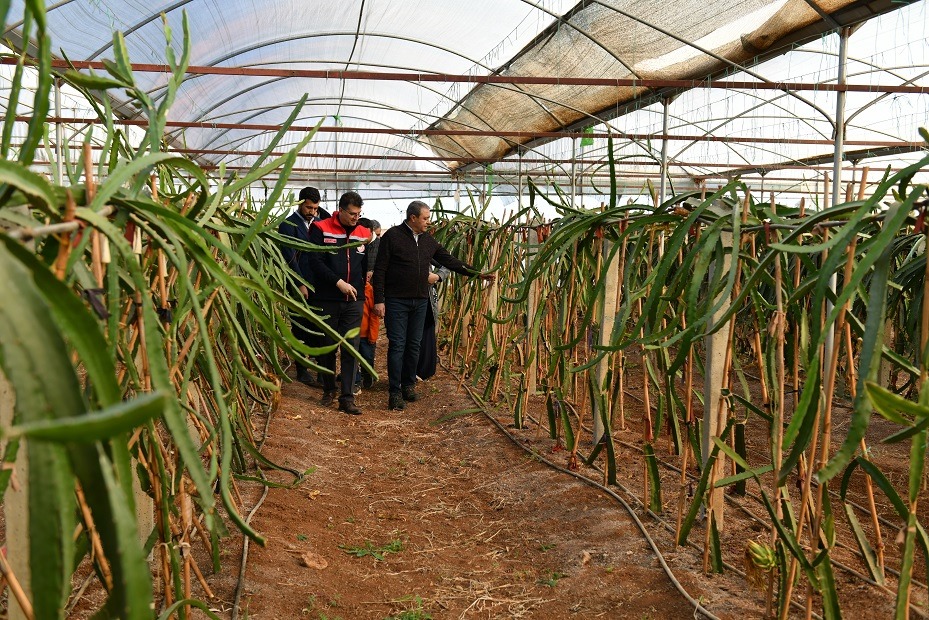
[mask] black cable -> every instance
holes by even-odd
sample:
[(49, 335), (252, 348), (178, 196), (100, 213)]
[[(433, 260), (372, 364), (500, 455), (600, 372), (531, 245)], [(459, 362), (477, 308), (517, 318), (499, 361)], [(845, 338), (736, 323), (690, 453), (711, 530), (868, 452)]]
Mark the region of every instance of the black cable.
[[(508, 438), (516, 445), (533, 456), (537, 460), (558, 471), (571, 476), (607, 494), (621, 504), (631, 517), (654, 553), (669, 580), (683, 597), (701, 614), (709, 620), (718, 620), (720, 619), (704, 607), (684, 589), (683, 585), (679, 582), (667, 564), (657, 545), (631, 506), (620, 496), (612, 490), (582, 475), (562, 467), (548, 460), (538, 453), (524, 446), (509, 433), (487, 410), (486, 405), (480, 397), (466, 384), (462, 383), (474, 403), (479, 406), (482, 413)], [(443, 367), (449, 371), (447, 367), (443, 362)]]
[[(237, 620), (238, 616), (239, 606), (244, 585), (249, 546), (250, 540), (248, 536), (243, 536), (243, 547), (238, 578), (231, 613), (231, 620)], [(245, 522), (249, 526), (252, 518), (266, 498), (270, 487), (264, 484), (264, 489), (261, 497), (246, 517)], [(272, 409), (269, 404), (266, 415), (266, 421), (261, 440), (256, 447), (260, 451), (267, 436), (271, 417)], [(263, 479), (266, 479), (261, 469), (256, 467), (259, 476)]]

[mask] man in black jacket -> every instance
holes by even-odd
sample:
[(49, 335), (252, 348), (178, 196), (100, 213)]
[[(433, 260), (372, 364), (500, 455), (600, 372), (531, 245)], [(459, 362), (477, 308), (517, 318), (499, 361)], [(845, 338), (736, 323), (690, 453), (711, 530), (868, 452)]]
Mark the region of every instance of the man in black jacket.
[[(305, 242), (309, 241), (309, 229), (312, 222), (319, 220), (320, 198), (319, 190), (314, 187), (305, 187), (300, 191), (299, 198), (301, 202), (293, 213), (280, 224), (278, 230), (280, 234)], [(309, 265), (309, 252), (282, 245), (280, 249), (284, 259), (292, 271), (311, 284), (313, 280)], [(319, 346), (317, 337), (312, 331), (312, 326), (306, 318), (295, 315), (291, 317), (293, 335), (306, 345), (312, 347)], [(305, 366), (297, 362), (297, 380), (308, 385), (319, 385)], [(306, 301), (309, 297), (310, 291), (306, 285), (300, 284), (294, 294)]]
[(452, 255), (427, 232), (430, 215), (429, 207), (421, 201), (414, 201), (407, 207), (405, 223), (393, 227), (382, 236), (372, 279), (376, 314), (385, 318), (388, 346), (388, 369), (389, 391), (388, 409), (404, 409), (404, 401), (416, 401), (419, 397), (415, 391), (416, 371), (431, 285), (438, 281), (438, 276), (430, 271), (430, 265), (433, 261), (451, 270), (467, 276), (478, 276), (491, 281), (495, 276), (481, 273)]
[[(360, 328), (364, 302), (366, 273), (368, 268), (365, 244), (371, 235), (367, 228), (358, 224), (363, 202), (359, 193), (351, 191), (341, 195), (338, 211), (330, 218), (314, 222), (310, 229), (309, 243), (334, 250), (330, 252), (310, 252), (310, 267), (313, 274), (315, 287), (314, 302), (328, 318), (327, 324), (344, 337), (351, 329)], [(319, 403), (324, 406), (331, 405), (339, 393), (339, 410), (355, 416), (363, 413), (354, 403), (353, 388), (357, 366), (356, 359), (348, 347), (343, 346), (341, 354), (341, 391), (337, 392), (335, 382), (336, 350), (319, 357), (320, 364), (332, 372), (323, 376), (324, 395)], [(348, 341), (350, 347), (357, 349), (358, 335)], [(324, 344), (333, 344), (332, 340), (328, 339)]]

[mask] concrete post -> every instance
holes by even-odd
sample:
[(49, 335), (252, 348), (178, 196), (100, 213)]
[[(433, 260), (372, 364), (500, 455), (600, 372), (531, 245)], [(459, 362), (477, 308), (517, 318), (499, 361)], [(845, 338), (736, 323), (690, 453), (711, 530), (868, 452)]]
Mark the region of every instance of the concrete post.
[[(599, 310), (599, 321), (600, 327), (598, 340), (600, 345), (609, 345), (613, 334), (620, 282), (619, 263), (618, 256), (614, 256), (608, 265), (604, 264), (605, 274), (603, 297)], [(596, 367), (597, 384), (601, 391), (606, 391), (608, 395), (607, 402), (611, 400), (609, 394), (611, 386), (606, 382), (613, 354), (605, 354)], [(605, 430), (600, 409), (600, 402), (597, 398), (591, 402), (593, 415), (593, 438), (595, 443), (601, 439)], [(601, 250), (604, 261), (608, 261), (612, 246), (611, 242), (604, 238)], [(609, 405), (606, 414), (609, 418)]]
[[(705, 466), (712, 448), (712, 437), (718, 437), (725, 427), (728, 416), (728, 401), (722, 397), (722, 389), (727, 384), (725, 375), (726, 357), (730, 330), (728, 324), (705, 338), (706, 357), (705, 362), (704, 413), (702, 440), (703, 465)], [(709, 493), (709, 509), (714, 514), (717, 526), (721, 532), (724, 528), (724, 494), (722, 488), (710, 488)], [(709, 479), (711, 483), (724, 477), (726, 459), (723, 453), (719, 452)], [(729, 270), (731, 262), (729, 253), (725, 251), (722, 264), (713, 266), (710, 271), (710, 280), (714, 277), (713, 272), (718, 268), (725, 272)], [(733, 242), (732, 233), (722, 233), (720, 241), (725, 249), (731, 248)], [(717, 322), (728, 309), (730, 304), (726, 303), (713, 316), (713, 323)]]
[[(526, 363), (527, 395), (537, 394), (538, 372), (538, 343), (532, 336), (536, 326), (536, 315), (540, 301), (537, 281), (533, 280), (530, 285), (527, 303), (527, 340)], [(537, 228), (530, 228), (529, 235), (529, 250), (524, 261), (527, 267), (532, 261), (539, 243), (538, 232)]]
[[(6, 555), (9, 565), (28, 598), (32, 598), (29, 564), (28, 495), (28, 464), (25, 440), (21, 440), (18, 455), (13, 467), (13, 483), (9, 486), (3, 498), (4, 515), (6, 526)], [(0, 371), (0, 425), (7, 426), (12, 425), (15, 397), (12, 387)], [(8, 620), (25, 620), (26, 616), (13, 596), (8, 596)], [(6, 450), (6, 442), (0, 441), (0, 455)]]

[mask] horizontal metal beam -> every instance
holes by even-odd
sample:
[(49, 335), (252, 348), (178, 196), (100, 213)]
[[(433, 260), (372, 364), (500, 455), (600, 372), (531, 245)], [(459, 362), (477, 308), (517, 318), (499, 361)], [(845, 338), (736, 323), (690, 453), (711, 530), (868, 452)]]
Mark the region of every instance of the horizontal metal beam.
[[(800, 91), (929, 94), (929, 86), (903, 85), (844, 84), (812, 82), (766, 82), (735, 80), (687, 80), (571, 77), (565, 76), (509, 76), (494, 74), (478, 75), (414, 72), (382, 72), (339, 70), (312, 70), (245, 67), (189, 66), (185, 73), (195, 75), (216, 75), (310, 78), (330, 80), (362, 80), (485, 84), (595, 86), (643, 88), (663, 88)], [(104, 63), (97, 61), (66, 61), (57, 59), (52, 61), (52, 68), (66, 70), (71, 68), (105, 70)], [(131, 63), (132, 70), (138, 72), (171, 73), (171, 66), (160, 64)], [(0, 58), (0, 65), (15, 65), (19, 59), (15, 57)]]
[[(778, 170), (833, 170), (831, 165), (813, 165), (827, 160), (834, 156), (830, 154), (786, 162), (735, 167), (731, 164), (684, 161), (669, 161), (669, 167), (716, 168), (724, 169), (740, 174), (765, 173)], [(460, 161), (502, 165), (507, 167), (499, 169), (509, 171), (511, 166), (558, 165), (569, 164), (602, 166), (607, 164), (606, 154), (601, 158), (530, 158), (501, 160), (492, 158), (464, 158)], [(369, 155), (321, 153), (299, 153), (297, 157), (322, 160), (371, 161), (408, 161), (443, 162), (448, 160), (438, 156), (394, 155)], [(919, 148), (914, 147), (878, 149), (848, 152), (845, 159), (855, 161), (902, 153), (915, 152), (925, 149), (925, 145)], [(257, 156), (264, 155), (263, 151), (249, 151), (229, 149), (206, 149), (172, 148), (169, 152), (190, 155), (220, 155)], [(653, 160), (634, 160), (625, 159), (614, 162), (616, 167), (660, 167), (660, 162)], [(282, 150), (269, 153), (273, 158), (286, 155), (289, 151)], [(80, 151), (84, 145), (71, 144), (66, 146), (69, 150)], [(91, 145), (91, 150), (100, 151), (103, 147), (99, 145)], [(893, 172), (903, 168), (890, 167)], [(44, 144), (40, 143), (38, 148), (45, 148)], [(523, 169), (524, 174), (532, 169)], [(12, 144), (16, 148), (22, 144)], [(397, 173), (406, 172), (398, 169)]]
[[(499, 137), (514, 138), (588, 138), (642, 140), (659, 140), (761, 144), (833, 145), (833, 140), (794, 138), (765, 138), (751, 137), (632, 133), (609, 133), (603, 132), (515, 131), (462, 130), (376, 128), (301, 125), (289, 127), (289, 131), (306, 132), (316, 130), (321, 133), (356, 134), (381, 134), (405, 136), (425, 135)], [(235, 129), (261, 131), (279, 131), (282, 126), (273, 124), (231, 123), (166, 121), (166, 127), (214, 129)], [(925, 142), (864, 140), (846, 140), (845, 145), (853, 146), (926, 148)], [(103, 124), (103, 120), (68, 117), (47, 117), (45, 122), (73, 124)], [(113, 124), (144, 127), (148, 126), (148, 121), (143, 119), (113, 120)], [(15, 120), (25, 122), (32, 120), (32, 116), (17, 116)], [(450, 156), (446, 161), (458, 161)]]

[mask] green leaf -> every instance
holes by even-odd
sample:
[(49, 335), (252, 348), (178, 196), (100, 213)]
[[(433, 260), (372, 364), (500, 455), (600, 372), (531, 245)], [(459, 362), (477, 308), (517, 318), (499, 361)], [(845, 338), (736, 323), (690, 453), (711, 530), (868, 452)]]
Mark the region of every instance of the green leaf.
[[(0, 298), (0, 364), (15, 393), (15, 413), (22, 424), (79, 415), (84, 409), (79, 385), (66, 348), (51, 317), (49, 310), (28, 273), (0, 243), (0, 282), (4, 282), (4, 293)], [(27, 442), (26, 447), (28, 459), (28, 492), (30, 547), (30, 571), (36, 618), (61, 617), (70, 586), (75, 506), (73, 481), (64, 449), (60, 446), (38, 442)], [(55, 389), (49, 389), (49, 377), (55, 378)]]
[(41, 202), (42, 206), (49, 212), (57, 210), (57, 201), (53, 188), (45, 178), (16, 162), (0, 158), (0, 183), (9, 185), (16, 188), (31, 198)]
[(848, 520), (863, 558), (869, 571), (871, 578), (878, 583), (883, 585), (885, 581), (883, 572), (868, 538), (855, 513), (855, 509), (847, 500), (843, 505)]
[(161, 415), (167, 399), (163, 393), (153, 392), (138, 396), (133, 400), (113, 405), (102, 410), (75, 417), (52, 420), (41, 420), (12, 427), (8, 434), (13, 437), (24, 436), (31, 439), (64, 443), (74, 442), (89, 443), (105, 440), (132, 430)]
[(64, 80), (76, 86), (90, 90), (103, 90), (119, 88), (131, 88), (131, 84), (121, 81), (93, 74), (86, 74), (78, 71), (68, 70), (62, 76)]
[(904, 398), (871, 381), (865, 381), (865, 390), (875, 410), (889, 421), (908, 426), (913, 424), (897, 412), (901, 412), (918, 418), (925, 419), (929, 418), (929, 408)]
[(657, 459), (653, 448), (650, 443), (646, 443), (643, 450), (646, 464), (646, 469), (648, 474), (649, 488), (649, 507), (655, 514), (660, 514), (662, 510), (661, 489), (661, 485), (660, 476), (658, 470)]
[(0, 233), (0, 240), (17, 260), (30, 271), (37, 288), (52, 312), (55, 322), (65, 337), (77, 351), (91, 384), (97, 392), (101, 405), (113, 405), (121, 400), (120, 389), (116, 382), (116, 369), (99, 325), (88, 309), (66, 285), (56, 278), (49, 268), (19, 243)]

